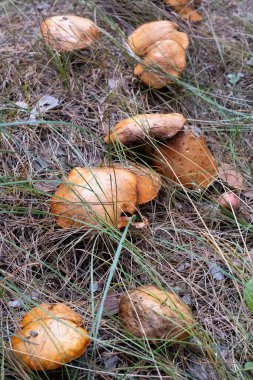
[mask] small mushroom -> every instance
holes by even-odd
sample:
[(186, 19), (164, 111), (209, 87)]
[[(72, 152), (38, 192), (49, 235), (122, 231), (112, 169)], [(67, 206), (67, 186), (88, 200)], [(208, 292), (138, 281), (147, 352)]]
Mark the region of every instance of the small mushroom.
[(54, 50), (61, 52), (62, 51), (72, 51), (77, 50), (84, 49), (90, 46), (94, 41), (98, 39), (99, 35), (99, 30), (97, 27), (90, 19), (73, 15), (66, 14), (66, 15), (57, 16), (53, 16), (46, 19), (42, 22), (40, 26), (41, 32), (45, 42), (48, 46)]
[(142, 114), (136, 115), (131, 118), (125, 119), (121, 121), (115, 126), (111, 132), (107, 134), (104, 140), (107, 144), (115, 141), (119, 141), (126, 145), (143, 139), (147, 136), (151, 136), (158, 139), (169, 138), (175, 135), (178, 131), (182, 129), (186, 121), (183, 115), (176, 113), (170, 114)]
[(156, 342), (159, 340), (172, 339), (178, 341), (184, 340), (190, 336), (194, 323), (193, 315), (188, 306), (181, 301), (179, 297), (172, 293), (161, 290), (155, 286), (148, 285), (137, 288), (122, 296), (119, 305), (119, 315), (126, 329), (132, 334), (138, 337), (144, 337), (151, 341)]
[[(128, 41), (130, 47), (135, 53), (141, 57), (144, 57), (143, 63), (138, 63), (134, 70), (134, 74), (140, 77), (141, 81), (147, 86), (159, 89), (165, 86), (171, 82), (172, 77), (179, 78), (186, 65), (186, 56), (185, 49), (189, 46), (188, 34), (177, 31), (177, 24), (164, 20), (142, 24), (129, 36)], [(158, 70), (167, 72), (170, 77), (166, 77), (163, 73), (158, 72)]]
[(225, 192), (221, 195), (220, 196), (217, 201), (219, 205), (229, 210), (237, 210), (240, 208), (241, 202), (239, 197), (232, 192), (230, 191), (226, 191), (228, 192)]
[(193, 130), (189, 128), (185, 130), (178, 132), (178, 134), (166, 141), (166, 143), (157, 150), (154, 155), (154, 167), (162, 174), (166, 177), (188, 188), (203, 188), (207, 187), (216, 179), (218, 172), (214, 158), (206, 144), (204, 137), (196, 135)]
[(194, 22), (198, 22), (203, 20), (203, 18), (195, 9), (195, 7), (197, 7), (200, 5), (201, 1), (197, 0), (165, 0), (165, 4), (166, 4), (174, 8), (176, 12), (180, 14), (180, 16), (190, 21)]
[[(147, 86), (152, 88), (159, 89), (164, 87), (172, 82), (172, 77), (179, 78), (182, 72), (186, 66), (186, 58), (185, 49), (181, 45), (176, 42), (172, 40), (164, 40), (156, 42), (148, 51), (147, 54), (143, 60), (143, 63), (140, 63), (135, 67), (134, 74), (140, 77), (141, 81)], [(159, 70), (160, 71), (162, 70), (167, 73), (171, 77), (167, 77), (162, 73), (156, 72)]]
[(11, 345), (14, 352), (27, 366), (33, 370), (50, 370), (55, 369), (70, 361), (79, 357), (85, 352), (87, 347), (90, 343), (90, 339), (86, 330), (79, 326), (83, 325), (81, 316), (62, 303), (52, 304), (47, 304), (43, 303), (33, 309), (25, 315), (20, 325), (20, 330), (16, 335), (11, 338)]
[(177, 29), (177, 24), (166, 20), (162, 20), (158, 21), (150, 22), (140, 25), (128, 38), (128, 43), (132, 51), (137, 55), (142, 57), (146, 54), (148, 49), (158, 41), (167, 40), (173, 40), (181, 45), (186, 49), (188, 47), (189, 43), (188, 37), (186, 33), (179, 32), (175, 29)]
[(64, 183), (61, 183), (51, 201), (51, 211), (56, 217), (56, 221), (62, 228), (75, 228), (79, 227), (86, 229), (100, 225), (105, 222), (120, 228), (125, 227), (129, 219), (128, 214), (132, 215), (135, 211), (138, 204), (145, 203), (154, 198), (157, 194), (161, 185), (157, 179), (157, 175), (143, 171), (142, 174), (145, 179), (147, 186), (142, 186), (143, 179), (132, 170), (123, 167), (115, 164), (115, 167), (97, 167), (88, 169), (79, 167), (72, 169)]

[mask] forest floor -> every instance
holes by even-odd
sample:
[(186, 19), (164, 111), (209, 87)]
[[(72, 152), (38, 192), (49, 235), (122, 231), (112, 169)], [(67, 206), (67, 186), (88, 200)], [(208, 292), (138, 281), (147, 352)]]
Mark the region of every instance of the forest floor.
[[(202, 23), (192, 24), (182, 19), (160, 0), (97, 0), (92, 1), (76, 0), (2, 0), (0, 4), (0, 156), (0, 185), (0, 317), (2, 340), (0, 347), (1, 379), (139, 379), (173, 379), (222, 380), (252, 379), (252, 372), (245, 370), (245, 363), (253, 361), (253, 319), (243, 300), (243, 289), (246, 281), (253, 277), (253, 132), (252, 115), (253, 93), (253, 17), (251, 0), (204, 0), (200, 9), (204, 19)], [(149, 226), (143, 230), (130, 229), (124, 238), (124, 231), (109, 228), (96, 231), (66, 230), (58, 227), (49, 211), (50, 199), (62, 177), (76, 166), (100, 166), (113, 160), (122, 162), (129, 153), (132, 158), (134, 154), (123, 149), (111, 149), (103, 141), (104, 134), (119, 121), (139, 113), (167, 113), (182, 112), (189, 123), (200, 128), (219, 166), (224, 163), (232, 165), (243, 177), (243, 188), (231, 190), (241, 198), (241, 208), (235, 213), (219, 208), (215, 199), (227, 185), (218, 180), (207, 189), (201, 191), (187, 190), (166, 181), (155, 200), (140, 207), (140, 213), (148, 218)], [(64, 302), (82, 315), (85, 327), (92, 332), (92, 343), (82, 357), (54, 371), (37, 373), (22, 367), (10, 349), (9, 341), (25, 312), (41, 302)], [(178, 294), (192, 308), (196, 321), (195, 337), (176, 345), (169, 341), (157, 346), (129, 335), (122, 326), (117, 315), (117, 301), (122, 294), (142, 284), (154, 284)], [(147, 89), (133, 74), (135, 59), (126, 47), (126, 37), (141, 23), (165, 18), (178, 23), (180, 31), (188, 32), (190, 43), (187, 53), (187, 68), (180, 82), (161, 90)], [(91, 18), (102, 30), (102, 36), (91, 49), (73, 53), (52, 54), (46, 47), (40, 35), (39, 24), (46, 16), (69, 13)], [(31, 111), (42, 97), (47, 95), (58, 98), (57, 106), (31, 120)], [(98, 317), (101, 300), (106, 291), (107, 296), (102, 318)], [(122, 247), (117, 263), (113, 262), (118, 246)]]

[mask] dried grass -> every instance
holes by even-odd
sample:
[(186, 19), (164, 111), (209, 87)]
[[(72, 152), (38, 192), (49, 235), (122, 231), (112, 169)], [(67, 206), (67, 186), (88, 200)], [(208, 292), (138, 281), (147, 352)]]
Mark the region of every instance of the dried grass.
[[(25, 2), (14, 0), (2, 3), (0, 22), (4, 27), (0, 33), (1, 49), (0, 54), (1, 152), (0, 261), (1, 283), (0, 291), (2, 339), (2, 361), (1, 374), (3, 379), (216, 379), (251, 379), (250, 372), (240, 371), (244, 363), (252, 359), (252, 319), (242, 299), (243, 283), (253, 276), (252, 265), (253, 251), (252, 200), (243, 197), (243, 205), (238, 215), (217, 209), (214, 199), (223, 187), (218, 183), (203, 194), (193, 191), (186, 192), (170, 184), (166, 185), (156, 200), (142, 207), (141, 211), (150, 221), (149, 229), (140, 232), (130, 228), (110, 288), (110, 293), (119, 294), (132, 287), (147, 283), (155, 283), (189, 298), (198, 324), (196, 332), (206, 353), (199, 354), (195, 343), (173, 346), (169, 342), (160, 347), (151, 347), (144, 341), (133, 339), (123, 330), (116, 316), (102, 318), (98, 334), (84, 357), (52, 373), (36, 374), (22, 368), (9, 351), (8, 342), (25, 310), (40, 302), (64, 301), (82, 314), (90, 331), (110, 272), (113, 258), (122, 234), (112, 229), (96, 233), (65, 231), (57, 227), (48, 211), (50, 195), (63, 175), (75, 166), (99, 165), (115, 157), (116, 153), (103, 144), (103, 133), (121, 119), (142, 112), (183, 112), (189, 121), (202, 129), (218, 162), (232, 162), (243, 173), (248, 189), (252, 189), (252, 68), (246, 65), (252, 45), (252, 32), (250, 28), (249, 1), (203, 1), (204, 24), (194, 26), (183, 21), (160, 1), (99, 0), (94, 2), (82, 1), (57, 1)], [(128, 53), (122, 36), (126, 36), (140, 23), (161, 18), (168, 18), (179, 23), (179, 29), (189, 33), (191, 42), (188, 54), (188, 69), (179, 85), (159, 91), (145, 89), (132, 74), (134, 59)], [(69, 12), (93, 18), (107, 32), (92, 50), (70, 54), (54, 55), (46, 49), (39, 36), (39, 21), (48, 15)], [(26, 101), (31, 108), (46, 93), (62, 99), (61, 105), (42, 117), (40, 123), (29, 124), (27, 111), (17, 110), (16, 101)], [(226, 74), (242, 72), (245, 76), (235, 85), (229, 85)], [(216, 281), (209, 268), (215, 262), (224, 275), (224, 281)], [(23, 304), (19, 309), (12, 308), (8, 302), (17, 299)], [(116, 359), (116, 367), (108, 363), (108, 357)], [(124, 160), (124, 153), (118, 152)]]

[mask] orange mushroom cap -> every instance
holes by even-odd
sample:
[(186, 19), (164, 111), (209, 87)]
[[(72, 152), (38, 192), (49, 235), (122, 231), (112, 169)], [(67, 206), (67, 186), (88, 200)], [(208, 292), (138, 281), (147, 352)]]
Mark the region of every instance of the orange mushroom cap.
[(202, 0), (194, 0), (196, 1), (188, 0), (165, 0), (165, 4), (166, 4), (174, 8), (176, 12), (180, 14), (180, 16), (190, 21), (194, 22), (198, 22), (203, 20), (203, 18), (194, 8), (200, 5), (201, 1)]
[(151, 47), (144, 59), (142, 64), (139, 63), (136, 67), (134, 71), (134, 75), (139, 75), (142, 82), (147, 86), (154, 88), (159, 89), (165, 86), (171, 82), (171, 80), (162, 74), (158, 73), (153, 69), (161, 69), (173, 77), (178, 78), (180, 77), (181, 73), (186, 67), (186, 58), (185, 49), (180, 45), (176, 42), (171, 40), (165, 40), (163, 41), (159, 41)]
[(56, 215), (56, 221), (62, 228), (72, 228), (81, 227), (85, 229), (100, 225), (105, 221), (119, 228), (127, 226), (128, 221), (126, 214), (134, 214), (137, 204), (144, 203), (153, 198), (153, 194), (157, 194), (158, 190), (153, 189), (158, 185), (156, 180), (153, 187), (149, 181), (150, 186), (142, 189), (138, 183), (138, 176), (130, 170), (122, 167), (104, 167), (87, 169), (85, 168), (78, 168), (72, 169), (68, 176), (66, 181), (59, 186), (51, 201), (51, 212)]
[(59, 318), (64, 319), (70, 320), (75, 323), (79, 325), (82, 323), (82, 317), (77, 313), (64, 304), (63, 303), (49, 304), (44, 303), (39, 305), (39, 307), (35, 307), (26, 314), (23, 318), (20, 324), (21, 329), (22, 328), (24, 327), (28, 324), (32, 322), (36, 322), (36, 321), (49, 318), (53, 318), (55, 316)]
[(124, 168), (128, 170), (136, 176), (137, 182), (137, 200), (138, 204), (143, 204), (148, 202), (154, 199), (157, 195), (161, 187), (161, 175), (150, 168), (135, 164), (127, 162), (123, 164), (121, 163), (113, 163), (113, 167)]
[(138, 337), (144, 337), (154, 342), (161, 339), (168, 339), (183, 340), (189, 337), (192, 328), (194, 324), (194, 320), (193, 315), (189, 307), (182, 302), (175, 294), (160, 290), (157, 286), (147, 285), (134, 289), (127, 294), (122, 296), (119, 305), (119, 315), (125, 327), (129, 332)]
[(187, 7), (182, 9), (181, 7), (175, 7), (175, 9), (179, 14), (181, 17), (192, 22), (199, 22), (203, 20), (203, 19), (202, 15), (193, 8), (191, 7)]
[(142, 56), (146, 53), (147, 49), (159, 40), (163, 40), (170, 39), (171, 34), (177, 30), (177, 24), (166, 20), (161, 20), (159, 21), (149, 22), (141, 25), (130, 35), (128, 39), (128, 43), (132, 51), (137, 55)]
[(159, 139), (169, 138), (175, 135), (178, 131), (182, 129), (186, 121), (183, 115), (176, 113), (170, 114), (142, 114), (136, 115), (131, 118), (125, 119), (120, 121), (113, 129), (110, 133), (105, 136), (104, 140), (107, 144), (118, 140), (122, 143), (126, 145), (143, 139), (147, 136), (150, 135), (155, 138), (161, 138)]
[(154, 165), (156, 169), (166, 177), (188, 188), (203, 187), (207, 187), (215, 180), (218, 175), (217, 167), (214, 159), (202, 136), (196, 136), (190, 129), (185, 131), (180, 131), (177, 135), (166, 141), (165, 145), (161, 146), (154, 156)]
[(21, 323), (21, 329), (16, 335), (11, 338), (11, 346), (16, 355), (29, 367), (34, 370), (51, 370), (60, 367), (61, 365), (79, 357), (83, 354), (90, 343), (90, 339), (86, 330), (80, 327), (83, 318), (64, 304), (59, 303), (51, 305), (43, 304), (31, 310), (24, 318)]
[(46, 19), (42, 22), (40, 26), (41, 32), (46, 44), (51, 48), (58, 51), (72, 51), (86, 48), (90, 46), (94, 41), (98, 39), (99, 35), (99, 30), (95, 24), (89, 19), (73, 15), (66, 14), (66, 15), (57, 16), (53, 16)]

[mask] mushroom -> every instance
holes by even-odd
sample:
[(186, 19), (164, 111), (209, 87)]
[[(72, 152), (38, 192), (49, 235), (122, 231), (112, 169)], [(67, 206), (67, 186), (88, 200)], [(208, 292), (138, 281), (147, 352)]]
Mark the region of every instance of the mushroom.
[(240, 208), (241, 203), (240, 198), (230, 191), (226, 191), (228, 192), (225, 192), (221, 195), (220, 196), (217, 201), (219, 205), (229, 210), (236, 210)]
[[(160, 177), (156, 175), (149, 169), (141, 170), (139, 165), (137, 174), (132, 168), (126, 168), (118, 164), (112, 167), (97, 167), (88, 169), (79, 167), (72, 169), (67, 178), (58, 188), (51, 201), (51, 211), (56, 217), (56, 221), (62, 228), (75, 228), (79, 227), (86, 229), (96, 226), (106, 222), (119, 228), (125, 227), (129, 219), (128, 214), (132, 215), (135, 212), (137, 205), (148, 202), (156, 196), (161, 186)], [(146, 186), (142, 186), (145, 181)]]
[[(162, 20), (144, 24), (139, 27), (129, 36), (128, 41), (130, 47), (134, 52), (136, 54), (144, 58), (142, 63), (138, 63), (134, 70), (134, 74), (140, 77), (141, 81), (147, 86), (159, 89), (170, 83), (173, 78), (170, 77), (179, 78), (186, 65), (186, 56), (185, 49), (189, 46), (188, 34), (176, 31), (178, 25), (169, 21)], [(169, 74), (168, 78), (160, 71), (163, 71)]]
[(203, 18), (195, 9), (195, 7), (199, 6), (201, 2), (201, 0), (165, 0), (165, 4), (166, 4), (174, 8), (176, 12), (180, 14), (180, 16), (190, 21), (194, 22), (198, 22), (203, 20)]
[(216, 163), (214, 158), (206, 144), (204, 137), (196, 134), (193, 129), (187, 128), (183, 131), (181, 131), (176, 135), (170, 139), (154, 153), (154, 167), (162, 174), (166, 177), (188, 188), (206, 188), (214, 181), (218, 174)]
[(141, 57), (145, 55), (148, 49), (158, 41), (167, 40), (172, 40), (180, 44), (185, 49), (188, 47), (189, 43), (188, 37), (186, 33), (179, 32), (175, 29), (177, 29), (178, 25), (172, 22), (165, 20), (158, 21), (150, 22), (140, 25), (128, 38), (128, 43), (132, 51), (137, 55)]
[(45, 42), (48, 46), (54, 50), (61, 52), (62, 51), (71, 51), (88, 48), (94, 41), (98, 39), (99, 35), (99, 30), (97, 27), (90, 19), (73, 15), (66, 14), (66, 15), (57, 16), (53, 16), (46, 19), (41, 23), (40, 27), (41, 33), (43, 37)]
[(20, 325), (20, 330), (16, 335), (11, 338), (11, 343), (12, 349), (15, 353), (27, 366), (33, 370), (50, 370), (55, 369), (68, 362), (79, 357), (85, 352), (87, 347), (90, 343), (90, 339), (86, 330), (80, 326), (82, 325), (82, 317), (63, 303), (51, 304), (43, 303), (33, 309), (25, 315)]
[(132, 334), (138, 337), (144, 337), (154, 342), (158, 340), (172, 339), (178, 341), (184, 340), (190, 336), (194, 323), (193, 315), (188, 306), (181, 301), (179, 297), (172, 293), (161, 290), (155, 286), (149, 285), (139, 287), (122, 296), (120, 300), (119, 309), (119, 315), (126, 329)]
[[(176, 42), (172, 40), (162, 40), (151, 46), (142, 62), (144, 63), (138, 63), (134, 70), (134, 74), (140, 77), (141, 81), (147, 86), (157, 89), (161, 89), (172, 82), (172, 78), (179, 78), (182, 72), (186, 66), (186, 57), (185, 50), (181, 45)], [(158, 70), (167, 73), (169, 77), (166, 76), (162, 73), (158, 72)]]
[(136, 115), (131, 118), (126, 119), (122, 120), (114, 127), (112, 131), (105, 136), (104, 140), (107, 144), (115, 141), (119, 141), (124, 144), (128, 145), (127, 144), (141, 140), (150, 135), (151, 136), (160, 139), (165, 138), (169, 138), (175, 135), (178, 131), (182, 129), (186, 121), (183, 115), (176, 113), (170, 114), (142, 114)]

